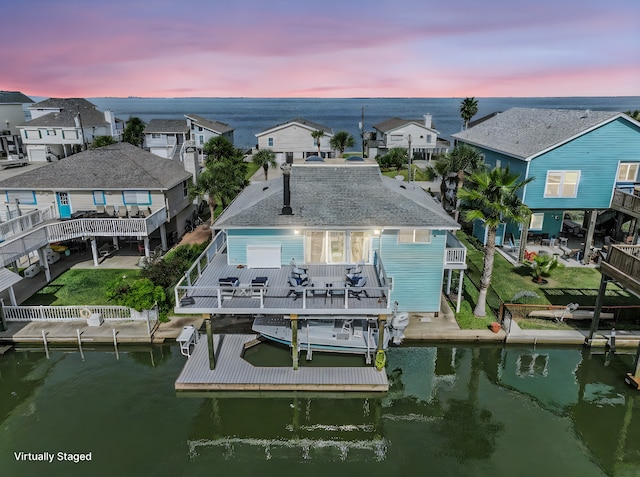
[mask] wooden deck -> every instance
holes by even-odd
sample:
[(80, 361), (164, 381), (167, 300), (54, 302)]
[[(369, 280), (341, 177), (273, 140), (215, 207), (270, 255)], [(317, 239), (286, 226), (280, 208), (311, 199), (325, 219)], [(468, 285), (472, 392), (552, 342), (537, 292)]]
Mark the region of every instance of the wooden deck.
[(202, 391), (206, 390), (225, 391), (274, 391), (387, 392), (389, 387), (386, 371), (377, 371), (373, 366), (363, 367), (302, 367), (294, 371), (292, 367), (256, 367), (242, 358), (245, 344), (255, 339), (256, 335), (227, 334), (214, 336), (216, 363), (215, 370), (210, 370), (206, 336), (201, 336), (175, 383), (175, 389), (181, 391)]
[[(380, 286), (380, 280), (373, 265), (364, 265), (362, 274), (367, 280), (366, 290), (368, 297), (362, 294), (358, 297), (350, 296), (343, 287), (341, 296), (335, 292), (337, 283), (333, 283), (333, 291), (329, 294), (323, 293), (328, 281), (343, 283), (347, 265), (305, 265), (310, 280), (303, 295), (297, 298), (288, 283), (291, 272), (291, 266), (283, 266), (279, 268), (238, 268), (227, 263), (227, 255), (224, 251), (216, 254), (197, 279), (191, 286), (180, 285), (176, 287), (176, 313), (190, 313), (255, 314), (259, 313), (278, 314), (351, 314), (362, 315), (390, 314), (392, 307), (389, 298), (389, 286)], [(219, 279), (225, 277), (237, 277), (241, 286), (232, 289), (219, 287)], [(268, 277), (268, 286), (261, 292), (259, 288), (251, 288), (251, 281), (257, 277)], [(194, 303), (180, 303), (184, 296), (192, 297)]]

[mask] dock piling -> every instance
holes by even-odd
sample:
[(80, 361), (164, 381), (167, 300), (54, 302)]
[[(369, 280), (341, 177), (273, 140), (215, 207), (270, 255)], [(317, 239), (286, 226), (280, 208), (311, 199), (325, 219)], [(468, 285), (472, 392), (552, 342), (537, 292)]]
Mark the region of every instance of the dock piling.
[(215, 370), (215, 356), (214, 341), (212, 327), (211, 318), (207, 318), (205, 321), (206, 332), (207, 336), (207, 342), (209, 357), (209, 370)]
[(82, 347), (81, 338), (81, 334), (80, 329), (77, 329), (77, 337), (79, 349), (81, 356), (82, 360), (84, 361), (85, 359)]
[(112, 328), (113, 334), (113, 339), (115, 352), (117, 360), (119, 360), (119, 355), (118, 351), (117, 342), (116, 332), (115, 328)]
[(51, 358), (50, 357), (48, 347), (48, 345), (45, 332), (46, 331), (42, 330), (42, 335), (45, 351), (47, 359)]

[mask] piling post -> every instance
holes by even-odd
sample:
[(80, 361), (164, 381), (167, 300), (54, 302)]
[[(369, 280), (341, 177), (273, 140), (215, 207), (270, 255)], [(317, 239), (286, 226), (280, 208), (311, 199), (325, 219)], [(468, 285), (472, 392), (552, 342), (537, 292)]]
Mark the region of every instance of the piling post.
[(596, 299), (595, 307), (590, 330), (588, 338), (585, 344), (591, 345), (595, 334), (597, 333), (601, 309), (609, 278), (602, 274), (599, 290)]
[(42, 335), (45, 351), (47, 359), (51, 358), (50, 357), (49, 354), (48, 345), (45, 332), (46, 331), (42, 330)]
[(211, 318), (207, 318), (205, 321), (206, 332), (207, 336), (207, 341), (209, 357), (209, 366), (210, 370), (215, 370), (215, 356), (214, 341), (212, 327)]
[(298, 330), (298, 315), (294, 314), (290, 314), (290, 319), (292, 335), (292, 339), (291, 343), (292, 349), (292, 353), (293, 369), (297, 371), (299, 366), (298, 357), (298, 338), (297, 334)]
[(386, 362), (386, 355), (384, 349), (384, 344), (385, 336), (384, 336), (386, 324), (386, 315), (381, 314), (378, 318), (378, 339), (376, 355), (375, 364), (377, 370), (381, 371), (385, 368)]
[(119, 360), (119, 355), (118, 351), (117, 342), (116, 332), (115, 328), (112, 328), (113, 336), (114, 347), (116, 355), (117, 360)]
[(77, 337), (79, 348), (79, 349), (83, 362), (85, 358), (84, 357), (81, 341), (81, 334), (80, 329), (77, 329)]
[(4, 306), (4, 302), (1, 298), (0, 301), (0, 331), (7, 331), (6, 318), (5, 319)]

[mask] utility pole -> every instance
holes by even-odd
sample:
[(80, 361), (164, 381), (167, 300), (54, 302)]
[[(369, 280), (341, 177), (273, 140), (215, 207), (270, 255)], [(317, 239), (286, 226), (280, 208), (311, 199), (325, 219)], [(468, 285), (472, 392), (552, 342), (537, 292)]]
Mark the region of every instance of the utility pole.
[(364, 159), (365, 153), (365, 142), (364, 121), (364, 110), (365, 106), (363, 105), (362, 107), (361, 120), (359, 124), (360, 133), (361, 137), (362, 156)]
[(80, 106), (78, 104), (77, 107), (77, 111), (78, 111), (77, 115), (80, 132), (82, 143), (82, 150), (87, 150), (87, 145), (85, 140), (84, 131), (81, 118), (80, 110)]
[(408, 136), (408, 182), (411, 183), (412, 173), (412, 151), (411, 147), (412, 141), (412, 137), (410, 133)]

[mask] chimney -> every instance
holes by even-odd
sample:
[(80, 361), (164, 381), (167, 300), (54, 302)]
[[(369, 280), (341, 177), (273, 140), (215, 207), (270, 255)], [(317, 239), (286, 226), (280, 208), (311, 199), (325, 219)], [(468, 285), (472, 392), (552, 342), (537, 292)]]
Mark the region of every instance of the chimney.
[(425, 114), (424, 116), (425, 122), (424, 120), (425, 127), (430, 128), (432, 127), (432, 115), (430, 114)]
[(280, 215), (293, 215), (292, 209), (290, 203), (290, 185), (291, 165), (290, 163), (286, 163), (281, 166), (283, 178), (283, 201), (284, 201), (282, 210)]

